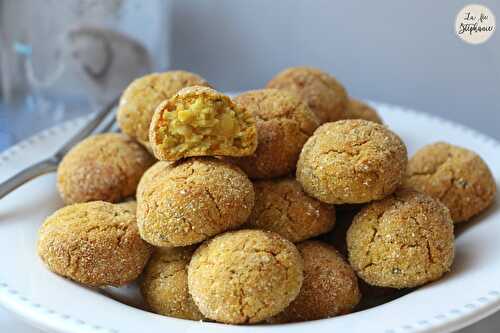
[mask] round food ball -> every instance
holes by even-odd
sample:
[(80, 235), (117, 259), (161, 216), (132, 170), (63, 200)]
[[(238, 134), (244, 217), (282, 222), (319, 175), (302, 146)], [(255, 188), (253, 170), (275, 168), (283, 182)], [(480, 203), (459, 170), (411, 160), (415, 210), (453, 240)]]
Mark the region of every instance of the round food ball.
[(135, 215), (120, 205), (100, 201), (90, 202), (70, 205), (60, 209), (46, 219), (39, 231), (38, 248), (38, 254), (51, 271), (85, 285), (94, 286), (104, 286), (108, 285), (117, 286), (128, 283), (136, 279), (143, 270), (150, 256), (151, 250), (150, 246), (141, 239), (137, 227)]
[(494, 177), (485, 162), (475, 153), (469, 150), (443, 142), (439, 142), (422, 147), (410, 160), (408, 166), (408, 174), (404, 185), (425, 193), (439, 200), (447, 206), (455, 223), (466, 221), (487, 208), (494, 202), (496, 191), (496, 185)]
[(307, 67), (291, 67), (281, 72), (268, 82), (267, 88), (272, 88), (286, 90), (296, 94), (305, 102), (322, 123), (336, 121), (343, 118), (344, 111), (348, 102), (348, 97), (345, 88), (332, 76), (318, 69)]
[(230, 160), (236, 164), (252, 179), (260, 179), (273, 178), (287, 175), (294, 171), (302, 146), (319, 125), (318, 119), (298, 97), (288, 92), (274, 89), (263, 89), (244, 93), (235, 98), (235, 102), (255, 115), (256, 119), (258, 142), (257, 150), (251, 155)]
[(205, 318), (199, 311), (188, 291), (187, 265), (189, 264), (192, 254), (196, 248), (192, 247), (162, 248), (157, 248), (151, 258), (143, 274), (141, 285), (141, 292), (145, 301), (151, 310), (162, 315), (184, 319), (195, 320), (201, 320)]
[(176, 162), (166, 161), (158, 161), (145, 171), (141, 178), (137, 187), (136, 197), (142, 197), (142, 194), (146, 188), (158, 181), (159, 178), (165, 175), (175, 166)]
[(150, 142), (153, 153), (158, 159), (174, 161), (187, 157), (198, 156), (248, 156), (255, 152), (257, 145), (257, 130), (254, 117), (250, 112), (236, 104), (227, 96), (208, 87), (193, 86), (182, 89), (170, 99), (163, 102), (157, 107), (150, 126)]
[(304, 278), (302, 287), (296, 299), (282, 312), (268, 321), (275, 323), (294, 322), (320, 319), (332, 317), (351, 312), (361, 299), (361, 296), (356, 275), (353, 270), (337, 251), (331, 245), (318, 241), (307, 241), (296, 245), (304, 261)]
[(153, 73), (139, 78), (133, 81), (126, 89), (122, 95), (119, 104), (117, 114), (117, 119), (119, 126), (123, 132), (137, 140), (149, 148), (149, 128), (155, 109), (161, 102), (170, 98), (183, 88), (191, 86), (210, 86), (205, 79), (193, 73), (177, 70), (160, 73)]
[(277, 314), (287, 307), (297, 296), (301, 287), (303, 278), (303, 264), (301, 256), (296, 248), (292, 243), (275, 233), (256, 230), (241, 230), (220, 235), (202, 244), (196, 251), (192, 258), (188, 268), (188, 281), (189, 291), (199, 309), (206, 317), (220, 322), (236, 324), (259, 322)]
[(108, 133), (92, 136), (82, 141), (68, 152), (60, 164), (57, 171), (57, 186), (61, 197), (66, 204), (77, 203), (100, 200), (110, 202), (117, 202), (135, 193), (139, 180), (146, 169), (153, 164), (155, 160), (143, 147), (126, 135), (114, 133)]
[(324, 202), (333, 204), (362, 203), (383, 198), (394, 191), (401, 183), (406, 172), (407, 160), (407, 152), (406, 147), (400, 138), (394, 133), (382, 125), (367, 120), (343, 120), (320, 126), (304, 146), (297, 165), (296, 177), (308, 194)]
[(415, 287), (438, 279), (446, 272), (450, 270), (454, 257), (454, 239), (453, 224), (448, 209), (440, 202), (425, 194), (411, 190), (400, 190), (387, 198), (368, 204), (356, 216), (347, 233), (347, 243), (350, 263), (360, 278), (369, 284), (381, 287), (404, 288)]
[(383, 122), (376, 110), (371, 107), (367, 104), (359, 100), (350, 98), (346, 109), (344, 114), (343, 119), (362, 119), (375, 122), (380, 124), (384, 123)]
[(255, 206), (245, 226), (251, 228), (273, 231), (293, 242), (299, 242), (325, 233), (331, 230), (335, 224), (335, 206), (322, 203), (304, 193), (299, 183), (294, 179), (278, 179), (280, 180), (254, 181), (255, 201)]
[(236, 228), (243, 224), (249, 216), (254, 205), (254, 194), (253, 185), (245, 174), (238, 168), (223, 161), (212, 158), (196, 158), (183, 161), (170, 170), (167, 174), (148, 186), (138, 197), (138, 205), (137, 214), (139, 230), (142, 238), (149, 243), (158, 246), (170, 247), (175, 246), (185, 246), (197, 243), (225, 231)]

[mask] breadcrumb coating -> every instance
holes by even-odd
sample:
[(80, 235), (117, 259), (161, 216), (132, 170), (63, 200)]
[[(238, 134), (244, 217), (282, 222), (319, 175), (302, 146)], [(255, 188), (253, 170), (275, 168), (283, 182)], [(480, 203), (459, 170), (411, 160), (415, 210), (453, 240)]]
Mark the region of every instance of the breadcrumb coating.
[(133, 81), (126, 89), (122, 95), (119, 104), (117, 114), (117, 119), (119, 126), (124, 133), (136, 139), (149, 149), (149, 129), (152, 117), (156, 108), (162, 101), (167, 100), (183, 88), (191, 86), (209, 86), (206, 80), (196, 74), (185, 71), (177, 70), (160, 73), (153, 73), (139, 78)]
[(259, 181), (254, 182), (255, 200), (255, 205), (251, 215), (245, 225), (245, 227), (272, 231), (277, 233), (295, 243), (323, 234), (331, 230), (335, 224), (335, 210), (334, 206), (323, 203), (305, 194), (300, 185), (295, 179), (287, 178), (283, 179)]
[(384, 126), (370, 121), (362, 120), (343, 120), (325, 124), (317, 129), (314, 134), (305, 144), (298, 161), (296, 175), (297, 179), (307, 193), (321, 201), (334, 204), (357, 203), (363, 203), (383, 198), (393, 192), (401, 183), (406, 173), (407, 161), (407, 152), (405, 144), (397, 135)]
[(136, 200), (129, 200), (116, 204), (119, 206), (123, 208), (131, 213), (135, 215), (136, 213), (137, 208), (137, 204)]
[(356, 99), (350, 98), (346, 108), (342, 119), (362, 119), (375, 122), (380, 124), (384, 123), (381, 118), (375, 109), (374, 109), (367, 104), (361, 101)]
[(320, 241), (306, 241), (296, 245), (304, 261), (304, 278), (302, 287), (296, 299), (282, 312), (268, 321), (274, 323), (281, 323), (314, 320), (333, 317), (339, 315), (350, 313), (360, 301), (361, 296), (356, 275), (353, 270), (337, 251), (332, 246)]
[(77, 203), (100, 200), (110, 202), (117, 202), (127, 197), (135, 194), (137, 185), (143, 173), (156, 161), (143, 147), (126, 135), (114, 133), (106, 133), (89, 137), (79, 143), (66, 154), (59, 166), (57, 172), (57, 186), (61, 197), (66, 204)]
[(136, 197), (142, 197), (143, 191), (154, 183), (159, 181), (158, 179), (167, 174), (176, 164), (176, 162), (166, 161), (158, 161), (145, 171), (141, 178), (137, 187)]
[(298, 95), (309, 107), (322, 123), (336, 121), (343, 118), (344, 111), (347, 106), (348, 98), (345, 88), (332, 76), (318, 69), (307, 67), (291, 67), (281, 72), (268, 82), (267, 88), (272, 88), (286, 90)]
[(141, 292), (145, 301), (151, 310), (162, 315), (184, 319), (195, 320), (201, 320), (205, 318), (199, 311), (188, 291), (187, 266), (196, 247), (191, 246), (189, 247), (165, 248), (156, 248), (143, 274), (141, 284)]
[(196, 251), (192, 258), (188, 268), (188, 281), (189, 291), (199, 309), (206, 317), (220, 322), (233, 324), (256, 323), (275, 315), (284, 309), (297, 297), (303, 281), (303, 264), (301, 256), (296, 248), (292, 243), (275, 233), (256, 230), (242, 230), (222, 234), (202, 244)]
[(137, 198), (138, 204), (137, 214), (139, 230), (142, 238), (149, 243), (158, 246), (170, 247), (175, 246), (185, 246), (197, 243), (225, 231), (236, 228), (243, 224), (249, 216), (254, 205), (254, 193), (253, 186), (248, 178), (239, 168), (221, 160), (208, 158), (193, 158), (182, 161), (162, 177), (143, 190)]
[(37, 246), (38, 254), (51, 271), (80, 283), (91, 286), (123, 285), (136, 279), (143, 270), (150, 256), (151, 247), (140, 238), (137, 227), (135, 215), (121, 205), (98, 201), (93, 202), (74, 204), (60, 209), (46, 219), (39, 231), (39, 237)]
[(408, 173), (404, 186), (418, 190), (438, 199), (447, 206), (455, 223), (466, 221), (486, 209), (494, 202), (496, 194), (496, 182), (489, 168), (479, 155), (469, 150), (443, 142), (438, 142), (426, 146), (421, 149), (409, 160)]
[(235, 102), (249, 111), (256, 117), (258, 144), (257, 149), (251, 156), (230, 159), (235, 163), (252, 179), (268, 179), (288, 175), (294, 171), (301, 150), (305, 142), (319, 125), (319, 121), (312, 111), (296, 96), (290, 92), (273, 89), (262, 89), (243, 93), (235, 98)]
[(440, 202), (425, 194), (412, 190), (401, 190), (382, 200), (371, 203), (364, 207), (356, 216), (347, 233), (347, 243), (350, 263), (360, 278), (369, 284), (382, 287), (403, 288), (412, 288), (439, 279), (442, 275), (450, 270), (454, 257), (454, 240), (453, 223), (448, 209)]

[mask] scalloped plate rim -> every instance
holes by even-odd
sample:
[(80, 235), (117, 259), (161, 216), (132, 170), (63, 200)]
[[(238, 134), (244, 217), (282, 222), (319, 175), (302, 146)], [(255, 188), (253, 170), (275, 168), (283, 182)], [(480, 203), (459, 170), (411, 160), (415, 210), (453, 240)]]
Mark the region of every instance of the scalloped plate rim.
[[(0, 279), (0, 304), (35, 326), (47, 330), (55, 330), (59, 332), (100, 332), (115, 333), (120, 331), (120, 329), (94, 325), (70, 315), (61, 314), (43, 305), (31, 302), (21, 291), (11, 289), (7, 283)], [(403, 326), (385, 329), (384, 333), (409, 332), (450, 332), (467, 326), (492, 314), (500, 309), (500, 286), (497, 286), (484, 295), (480, 295), (466, 304), (451, 308), (431, 319), (410, 322)], [(413, 117), (422, 118), (432, 122), (437, 122), (442, 126), (452, 128), (477, 138), (500, 152), (500, 143), (494, 139), (462, 125), (428, 114), (397, 106), (369, 101), (369, 103), (386, 113), (395, 113), (408, 114)], [(61, 131), (72, 130), (84, 124), (91, 116), (91, 115), (68, 121), (58, 126), (43, 131), (31, 137), (0, 153), (0, 167), (9, 164), (10, 160), (20, 153), (36, 145), (45, 138), (49, 138)], [(328, 321), (355, 316), (355, 313), (348, 315), (331, 319), (275, 326), (266, 325), (254, 326), (232, 326), (213, 323), (202, 323), (199, 327), (220, 329), (228, 327), (232, 330), (241, 331), (294, 331), (309, 327), (323, 329), (329, 327)], [(162, 317), (158, 315), (148, 313), (149, 316), (170, 322), (186, 322), (183, 320)], [(387, 308), (392, 302), (381, 306)], [(375, 309), (370, 309), (362, 312), (369, 312)], [(497, 181), (499, 174), (495, 174)], [(463, 308), (469, 310), (457, 310)]]

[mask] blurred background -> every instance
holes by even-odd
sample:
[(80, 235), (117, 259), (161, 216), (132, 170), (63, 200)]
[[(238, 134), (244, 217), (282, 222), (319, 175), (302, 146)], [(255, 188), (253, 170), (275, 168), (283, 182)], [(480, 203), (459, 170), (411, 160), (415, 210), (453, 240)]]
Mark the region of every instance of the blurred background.
[[(344, 84), (351, 96), (400, 105), (436, 115), (464, 124), (500, 140), (500, 33), (494, 33), (487, 42), (477, 45), (467, 44), (455, 34), (455, 19), (459, 11), (470, 2), (460, 0), (382, 1), (274, 0), (235, 1), (231, 0), (204, 1), (122, 0), (0, 0), (0, 151), (43, 129), (65, 120), (88, 114), (117, 95), (134, 78), (151, 71), (183, 69), (199, 73), (221, 91), (239, 91), (263, 87), (270, 78), (287, 66), (309, 65), (328, 71)], [(496, 315), (473, 326), (462, 332), (489, 332), (500, 325), (500, 316)], [(481, 4), (487, 7), (500, 19), (500, 0), (481, 0)], [(16, 331), (17, 323), (8, 322), (4, 313), (0, 311), (0, 327), (8, 327), (4, 331)], [(29, 332), (23, 325), (19, 332)]]
[[(456, 0), (407, 2), (397, 1), (370, 2), (358, 0), (338, 2), (323, 0), (234, 1), (226, 0), (210, 1), (70, 0), (64, 1), (0, 0), (1, 99), (0, 104), (0, 150), (45, 127), (89, 112), (119, 93), (131, 79), (147, 72), (171, 69), (184, 69), (198, 73), (214, 84), (221, 91), (237, 91), (262, 87), (276, 73), (286, 67), (297, 65), (311, 65), (330, 72), (344, 84), (351, 96), (401, 105), (441, 116), (462, 123), (500, 139), (500, 34), (496, 33), (485, 43), (477, 45), (468, 44), (457, 37), (454, 26), (456, 15), (468, 2)], [(487, 0), (480, 2), (494, 13), (500, 13), (500, 1)]]

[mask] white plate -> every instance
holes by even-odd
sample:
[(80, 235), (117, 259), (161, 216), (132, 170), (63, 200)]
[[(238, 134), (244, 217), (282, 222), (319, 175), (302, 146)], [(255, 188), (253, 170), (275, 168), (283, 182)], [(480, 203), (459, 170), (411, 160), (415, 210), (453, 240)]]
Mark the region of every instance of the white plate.
[[(456, 258), (452, 272), (439, 281), (425, 286), (392, 302), (367, 310), (335, 318), (295, 324), (273, 325), (235, 326), (189, 321), (165, 317), (150, 313), (119, 302), (99, 291), (86, 288), (49, 272), (36, 255), (35, 247), (38, 227), (46, 217), (62, 205), (55, 188), (55, 173), (34, 180), (0, 201), (0, 301), (4, 306), (40, 328), (60, 332), (116, 332), (131, 333), (145, 330), (152, 333), (159, 332), (263, 332), (290, 333), (306, 331), (333, 332), (365, 331), (390, 333), (401, 332), (448, 332), (461, 328), (489, 315), (500, 308), (500, 214), (498, 200), (492, 208), (468, 224), (457, 239)], [(492, 139), (459, 125), (423, 114), (388, 105), (376, 104), (386, 123), (404, 139), (411, 155), (419, 146), (439, 140), (445, 140), (474, 150), (484, 158), (492, 170), (496, 179), (500, 179), (500, 144)], [(22, 168), (50, 154), (87, 120), (79, 119), (44, 132), (23, 142), (0, 155), (0, 182)], [(106, 292), (116, 294), (115, 298), (125, 298), (130, 305), (136, 303), (134, 286), (117, 289), (111, 288)]]

